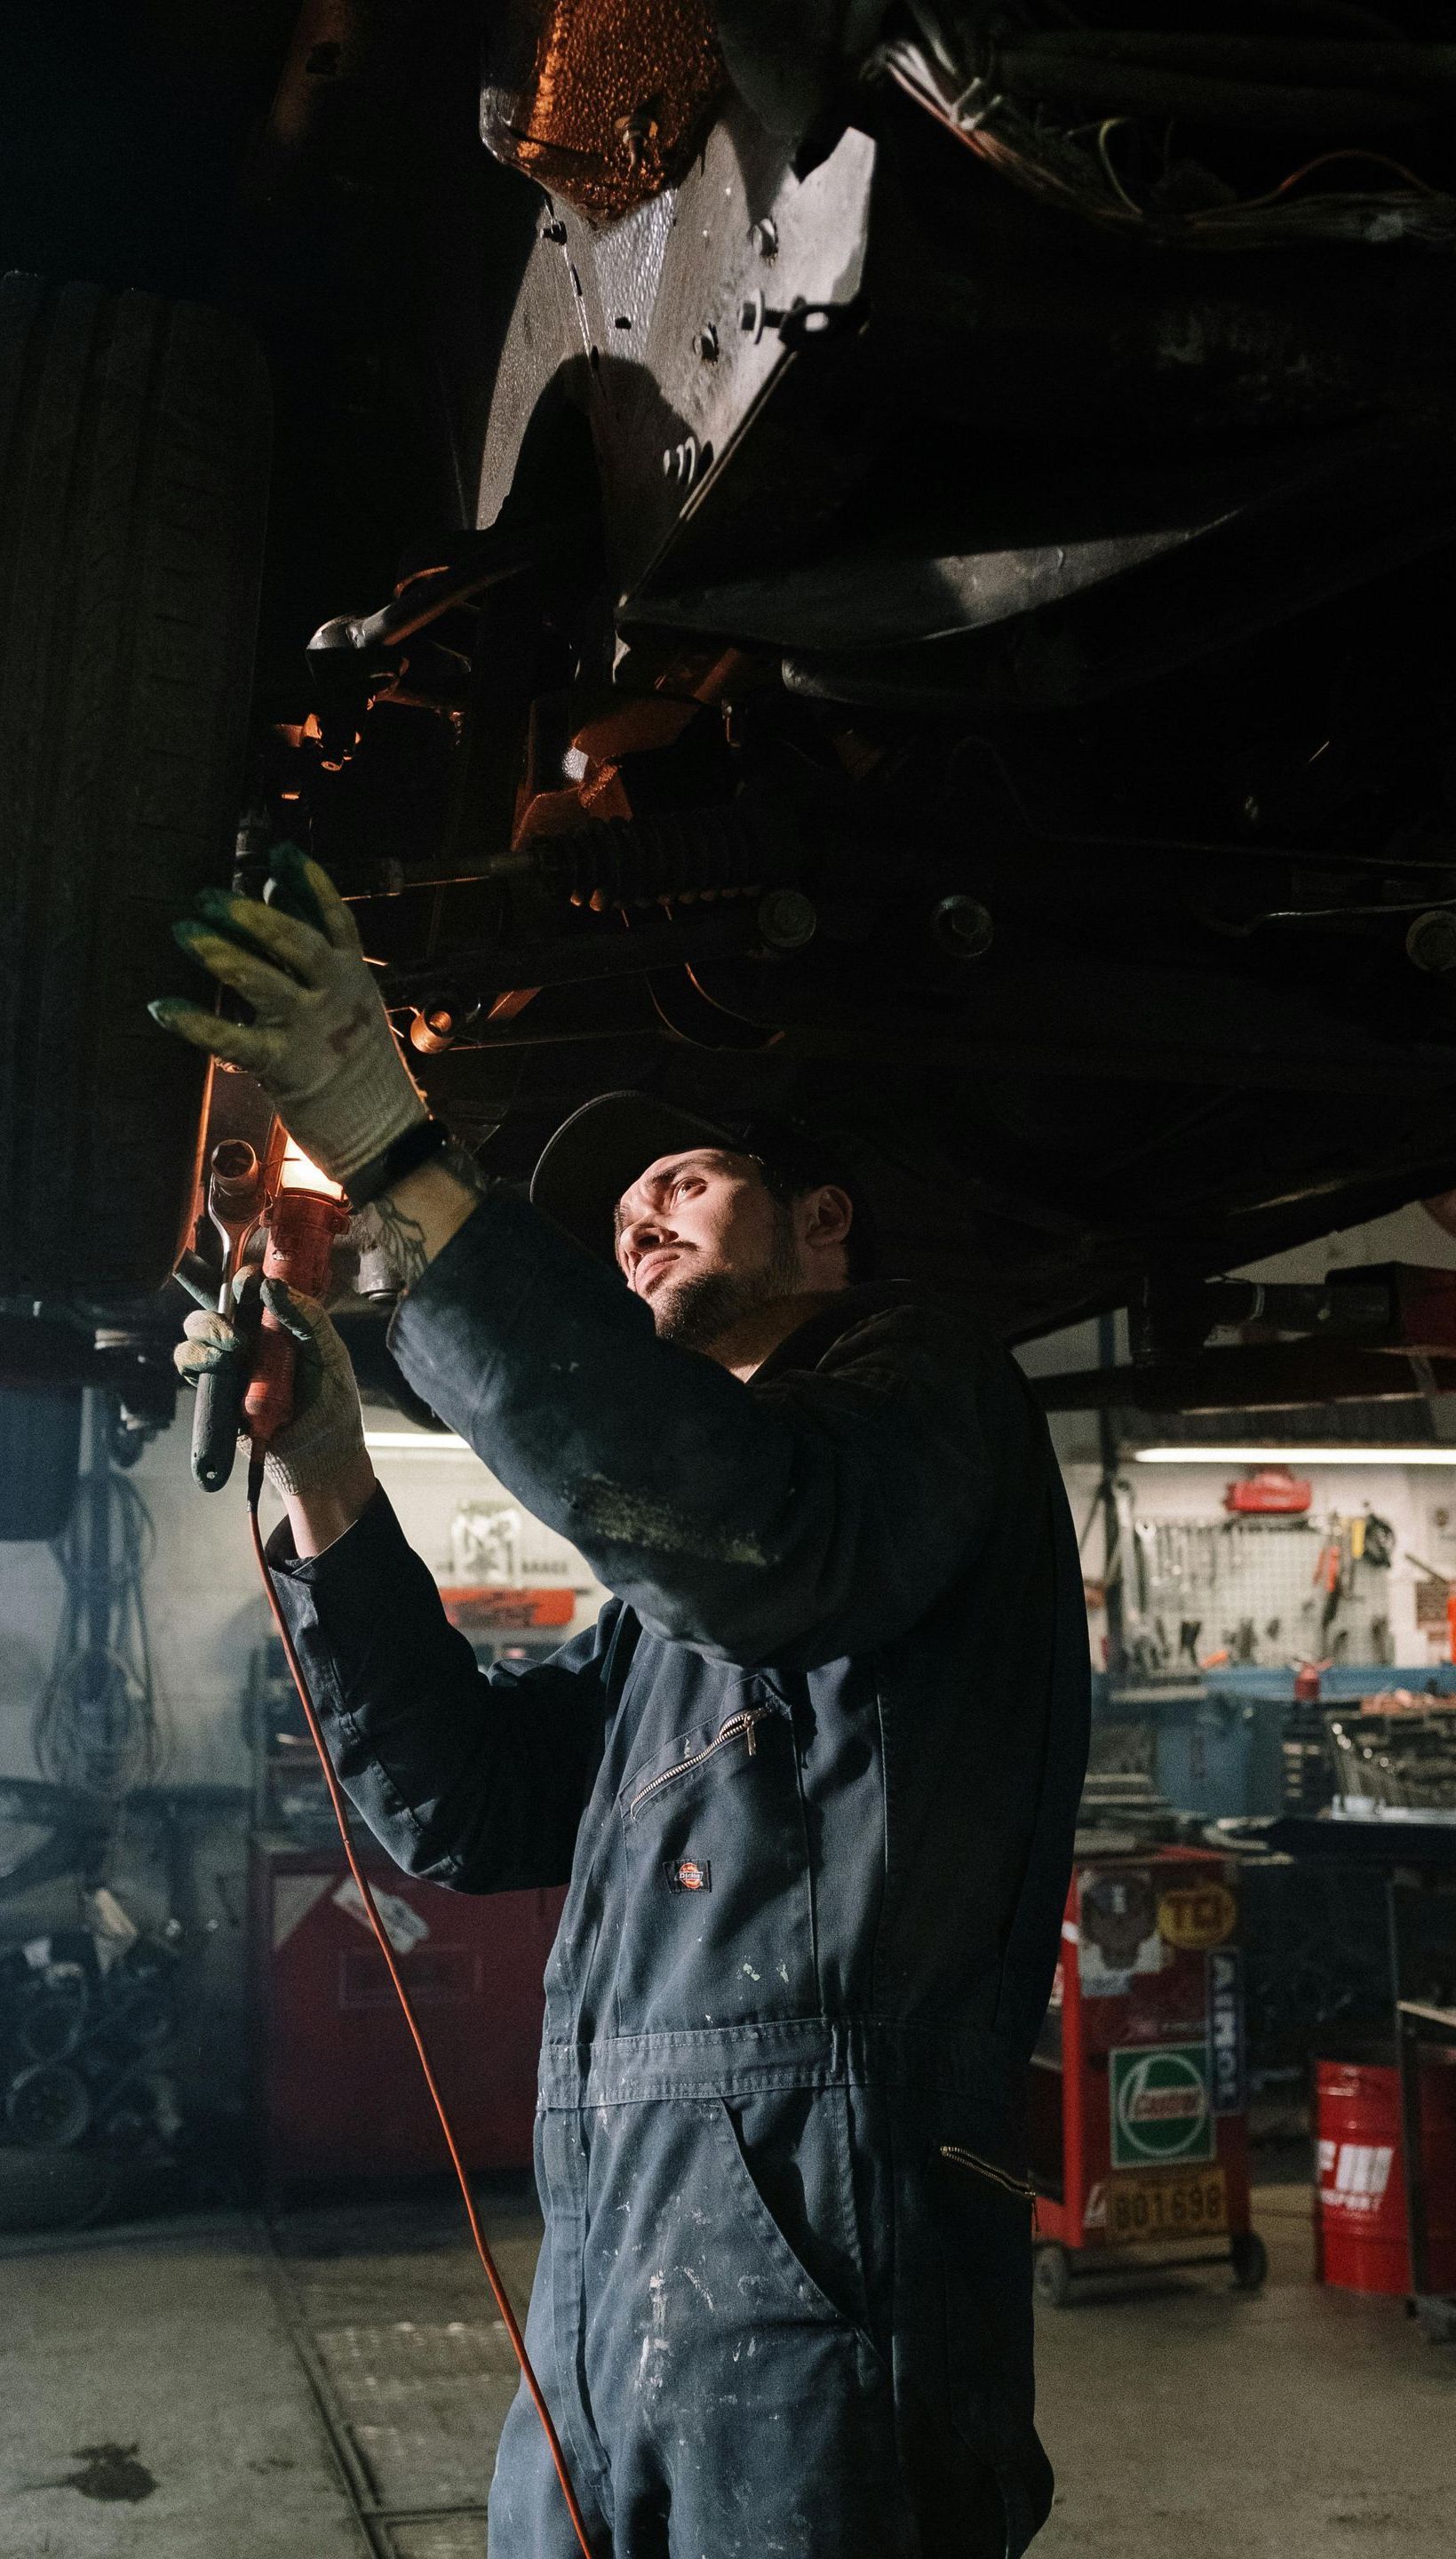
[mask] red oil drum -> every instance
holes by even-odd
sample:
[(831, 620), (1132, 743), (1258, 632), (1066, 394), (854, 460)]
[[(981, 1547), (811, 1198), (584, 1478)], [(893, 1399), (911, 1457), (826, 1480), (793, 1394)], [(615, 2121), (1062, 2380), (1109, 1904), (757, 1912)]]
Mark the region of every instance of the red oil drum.
[[(1401, 2148), (1398, 2074), (1393, 2064), (1323, 2059), (1316, 2063), (1316, 2147), (1322, 2273), (1324, 2282), (1360, 2292), (1406, 2296), (1411, 2288)], [(1456, 2053), (1423, 2056), (1419, 2069), (1429, 2287), (1434, 2292), (1456, 2291)]]

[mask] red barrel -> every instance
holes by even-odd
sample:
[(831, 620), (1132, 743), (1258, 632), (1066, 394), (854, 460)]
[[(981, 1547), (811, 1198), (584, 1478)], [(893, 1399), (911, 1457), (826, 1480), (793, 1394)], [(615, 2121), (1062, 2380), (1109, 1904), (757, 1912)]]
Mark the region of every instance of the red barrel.
[[(1393, 2064), (1320, 2059), (1316, 2065), (1316, 2146), (1322, 2277), (1326, 2283), (1365, 2293), (1408, 2295), (1411, 2285), (1401, 2151), (1398, 2073)], [(1418, 2063), (1429, 2286), (1433, 2292), (1456, 2291), (1456, 2054), (1429, 2053)]]

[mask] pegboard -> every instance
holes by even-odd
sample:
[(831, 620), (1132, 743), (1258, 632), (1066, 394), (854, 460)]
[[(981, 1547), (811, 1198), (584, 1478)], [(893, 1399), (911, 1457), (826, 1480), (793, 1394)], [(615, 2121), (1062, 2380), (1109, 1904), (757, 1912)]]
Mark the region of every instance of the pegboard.
[(1133, 1517), (1125, 1588), (1128, 1643), (1141, 1670), (1190, 1669), (1224, 1652), (1233, 1666), (1284, 1667), (1297, 1658), (1378, 1665), (1393, 1663), (1391, 1570), (1363, 1559), (1345, 1565), (1334, 1614), (1329, 1615), (1328, 1557), (1339, 1536), (1339, 1515), (1313, 1513), (1303, 1518)]

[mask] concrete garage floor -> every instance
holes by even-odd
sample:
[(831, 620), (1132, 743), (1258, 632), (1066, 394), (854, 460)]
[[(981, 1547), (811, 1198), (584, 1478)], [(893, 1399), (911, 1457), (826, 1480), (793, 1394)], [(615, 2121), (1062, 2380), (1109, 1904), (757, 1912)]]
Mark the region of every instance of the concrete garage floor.
[[(158, 2225), (67, 2246), (0, 2249), (0, 2559), (474, 2559), (485, 2554), (485, 2498), (496, 2434), (514, 2383), (507, 2340), (449, 2203), (430, 2201), (289, 2215), (274, 2246), (254, 2221)], [(1448, 2559), (1456, 2501), (1456, 2349), (1430, 2347), (1395, 2303), (1362, 2301), (1311, 2285), (1307, 2191), (1287, 2184), (1259, 2190), (1255, 2216), (1272, 2256), (1269, 2287), (1260, 2299), (1236, 2296), (1218, 2271), (1042, 2316), (1042, 2424), (1061, 2484), (1038, 2559)], [(533, 2210), (519, 2190), (496, 2190), (486, 2216), (514, 2300), (522, 2305), (537, 2240)]]
[(306, 2381), (288, 2343), (258, 2251), (239, 2227), (199, 2233), (154, 2231), (134, 2241), (0, 2258), (0, 2548), (4, 2559), (359, 2559), (359, 2530), (329, 2455)]
[(1253, 2220), (1270, 2253), (1269, 2283), (1258, 2297), (1234, 2293), (1225, 2271), (1168, 2279), (1158, 2291), (1083, 2302), (1039, 2316), (1040, 2426), (1060, 2483), (1053, 2514), (1034, 2548), (1038, 2559), (1450, 2559), (1456, 2510), (1456, 2348), (1431, 2346), (1398, 2301), (1353, 2296), (1313, 2285), (1309, 2188), (1286, 2184), (1255, 2189)]

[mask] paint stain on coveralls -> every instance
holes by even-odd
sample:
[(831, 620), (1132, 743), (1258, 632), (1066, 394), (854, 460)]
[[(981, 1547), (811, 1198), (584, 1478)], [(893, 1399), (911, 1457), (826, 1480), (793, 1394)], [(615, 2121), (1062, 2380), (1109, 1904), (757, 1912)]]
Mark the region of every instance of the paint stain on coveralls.
[(714, 1563), (765, 1567), (770, 1560), (758, 1540), (725, 1530), (715, 1522), (685, 1514), (676, 1506), (597, 1474), (578, 1478), (570, 1494), (577, 1535), (591, 1533), (613, 1543)]
[(652, 2327), (644, 2336), (638, 2375), (638, 2390), (657, 2390), (661, 2384), (663, 2363), (669, 2352), (666, 2327), (665, 2276), (659, 2270), (650, 2278), (649, 2289), (652, 2305)]

